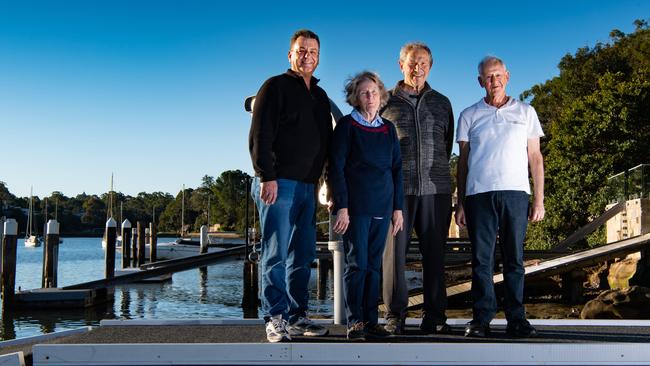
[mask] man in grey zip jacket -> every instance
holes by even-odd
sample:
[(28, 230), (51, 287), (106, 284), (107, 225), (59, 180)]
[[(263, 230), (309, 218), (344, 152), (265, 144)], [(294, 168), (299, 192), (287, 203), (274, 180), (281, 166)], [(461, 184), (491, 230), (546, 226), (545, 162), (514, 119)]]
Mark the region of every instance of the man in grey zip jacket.
[(394, 334), (402, 334), (408, 298), (408, 291), (404, 273), (406, 258), (412, 230), (416, 232), (422, 257), (424, 302), (422, 323), (419, 328), (429, 334), (450, 332), (445, 313), (447, 305), (444, 271), (444, 254), (451, 214), (451, 178), (449, 164), (454, 132), (454, 119), (451, 105), (447, 97), (432, 89), (426, 81), (432, 64), (431, 50), (423, 43), (416, 42), (404, 45), (401, 50), (399, 64), (404, 77), (390, 93), (390, 99), (380, 115), (394, 122), (397, 129), (402, 155), (405, 199), (404, 206), (404, 229), (395, 236), (394, 240), (388, 239), (383, 258), (383, 300), (388, 308), (386, 330)]

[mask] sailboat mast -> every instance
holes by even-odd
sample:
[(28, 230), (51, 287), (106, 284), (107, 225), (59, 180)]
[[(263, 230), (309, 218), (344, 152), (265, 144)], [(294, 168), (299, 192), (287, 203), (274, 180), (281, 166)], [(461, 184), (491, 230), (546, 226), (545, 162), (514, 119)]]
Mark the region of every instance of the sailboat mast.
[(30, 199), (29, 204), (28, 217), (26, 231), (26, 238), (30, 237), (32, 233), (32, 224), (33, 204), (33, 187), (31, 187), (30, 190)]
[(182, 190), (182, 204), (181, 223), (181, 237), (185, 236), (184, 235), (184, 217), (185, 207), (184, 203), (185, 195), (185, 186), (183, 183)]

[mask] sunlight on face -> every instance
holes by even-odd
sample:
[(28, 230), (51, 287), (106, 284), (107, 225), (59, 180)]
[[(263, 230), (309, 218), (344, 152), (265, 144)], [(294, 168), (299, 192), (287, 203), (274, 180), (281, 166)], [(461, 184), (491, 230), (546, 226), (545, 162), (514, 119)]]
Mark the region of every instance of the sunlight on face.
[(365, 80), (359, 84), (358, 93), (359, 100), (360, 106), (360, 112), (365, 115), (369, 116), (369, 118), (374, 118), (379, 108), (380, 104), (380, 91), (378, 85), (374, 82), (370, 80)]
[(304, 76), (311, 76), (314, 72), (319, 62), (319, 47), (317, 39), (307, 38), (301, 36), (295, 41), (288, 55), (292, 70), (299, 73)]
[(422, 49), (415, 49), (408, 54), (404, 60), (400, 61), (400, 68), (404, 76), (404, 82), (408, 85), (418, 90), (422, 89), (430, 71), (431, 65), (431, 60), (428, 53)]

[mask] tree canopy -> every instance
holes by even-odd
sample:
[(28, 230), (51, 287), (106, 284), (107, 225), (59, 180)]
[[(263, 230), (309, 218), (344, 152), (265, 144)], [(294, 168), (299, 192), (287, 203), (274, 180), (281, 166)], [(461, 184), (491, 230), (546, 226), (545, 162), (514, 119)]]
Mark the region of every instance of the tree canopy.
[[(646, 21), (636, 20), (636, 31), (627, 35), (616, 29), (610, 33), (611, 43), (581, 48), (574, 55), (568, 54), (559, 63), (560, 75), (533, 87), (522, 94), (521, 99), (528, 99), (535, 108), (543, 125), (546, 136), (541, 142), (545, 158), (545, 193), (546, 218), (540, 223), (530, 226), (527, 244), (531, 247), (540, 248), (551, 247), (603, 212), (607, 203), (607, 177), (648, 161), (650, 146), (650, 32)], [(604, 242), (603, 229), (588, 238), (588, 245)]]

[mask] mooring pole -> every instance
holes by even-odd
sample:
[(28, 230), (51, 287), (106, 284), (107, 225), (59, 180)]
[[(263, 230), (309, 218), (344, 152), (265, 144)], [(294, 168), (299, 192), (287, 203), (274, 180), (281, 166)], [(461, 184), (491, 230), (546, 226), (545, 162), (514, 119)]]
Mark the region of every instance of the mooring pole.
[(131, 247), (132, 245), (132, 266), (137, 268), (138, 264), (138, 251), (137, 246), (138, 236), (138, 232), (137, 228), (132, 228), (132, 237), (131, 235), (132, 242)]
[(330, 258), (322, 258), (317, 260), (317, 299), (321, 300), (325, 300), (327, 292), (327, 278), (330, 266)]
[[(6, 220), (5, 216), (1, 216), (3, 217), (0, 217), (0, 279), (2, 275), (2, 264), (3, 252), (3, 248), (4, 230), (4, 224)], [(0, 286), (0, 290), (1, 292), (1, 288)]]
[(152, 263), (157, 261), (157, 231), (156, 226), (154, 222), (151, 222), (149, 226), (150, 236), (150, 262), (153, 262)]
[(15, 291), (16, 260), (17, 254), (17, 223), (15, 219), (7, 219), (4, 225), (4, 234), (2, 244), (3, 249), (2, 264), (2, 275), (0, 279), (0, 285), (2, 289), (2, 298), (3, 310), (13, 307)]
[(113, 278), (115, 274), (115, 262), (116, 240), (116, 231), (117, 223), (112, 217), (107, 220), (106, 225), (106, 235), (107, 241), (106, 246), (105, 269), (105, 278)]
[(122, 223), (121, 231), (122, 241), (122, 269), (127, 268), (131, 266), (131, 230), (132, 226), (129, 220), (125, 219)]
[(138, 250), (137, 267), (138, 267), (145, 264), (145, 226), (143, 222), (139, 221), (137, 222), (138, 240)]
[(334, 297), (333, 301), (334, 311), (334, 324), (346, 324), (345, 315), (344, 303), (343, 282), (344, 260), (343, 243), (339, 240), (340, 236), (334, 232), (333, 228), (335, 219), (335, 215), (330, 215), (329, 222), (329, 234), (328, 249), (332, 251), (333, 263), (333, 271)]
[(202, 225), (200, 229), (200, 254), (204, 254), (208, 252), (208, 242), (209, 244), (208, 237), (208, 228), (206, 225)]
[(57, 286), (58, 251), (59, 247), (59, 223), (55, 220), (48, 220), (46, 227), (46, 233), (44, 246), (44, 258), (43, 269), (42, 288), (56, 288)]

